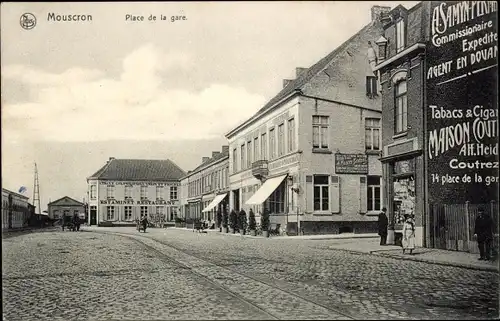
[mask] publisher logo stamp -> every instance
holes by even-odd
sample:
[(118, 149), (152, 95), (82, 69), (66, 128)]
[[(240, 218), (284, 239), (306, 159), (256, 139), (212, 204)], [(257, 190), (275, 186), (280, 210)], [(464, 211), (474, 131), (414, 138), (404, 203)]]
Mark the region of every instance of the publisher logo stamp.
[(33, 29), (36, 25), (36, 18), (33, 14), (29, 13), (25, 13), (21, 15), (20, 20), (20, 24), (23, 29), (28, 30)]

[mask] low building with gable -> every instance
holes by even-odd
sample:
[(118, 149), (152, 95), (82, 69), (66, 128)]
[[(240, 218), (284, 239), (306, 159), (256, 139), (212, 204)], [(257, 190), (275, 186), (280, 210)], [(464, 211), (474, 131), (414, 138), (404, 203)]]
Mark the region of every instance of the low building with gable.
[(176, 164), (170, 160), (120, 159), (110, 157), (107, 163), (87, 179), (88, 187), (88, 214), (89, 224), (94, 225), (119, 226), (134, 225), (136, 220), (143, 216), (147, 216), (150, 221), (164, 223), (173, 221), (179, 210), (179, 193), (180, 179), (187, 174)]

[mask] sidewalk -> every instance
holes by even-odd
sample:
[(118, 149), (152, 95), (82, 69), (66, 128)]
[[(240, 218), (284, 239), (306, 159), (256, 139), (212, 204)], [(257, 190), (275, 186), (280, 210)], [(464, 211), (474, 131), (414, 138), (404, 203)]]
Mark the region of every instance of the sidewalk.
[[(380, 246), (378, 235), (374, 234), (352, 234), (322, 235), (286, 236), (274, 236), (267, 239), (261, 236), (254, 236), (219, 232), (218, 228), (213, 230), (205, 230), (208, 234), (219, 235), (223, 237), (232, 237), (260, 239), (269, 241), (289, 239), (292, 240), (310, 242), (311, 246), (327, 250), (338, 250), (369, 255), (373, 255), (387, 257), (395, 259), (416, 261), (446, 266), (452, 266), (484, 271), (492, 271), (498, 273), (499, 269), (498, 262), (498, 258), (495, 262), (487, 261), (478, 261), (478, 254), (470, 254), (472, 253), (426, 248), (417, 248), (413, 251), (413, 255), (407, 254), (403, 255), (401, 246), (390, 245)], [(87, 231), (99, 231), (136, 232), (136, 228), (116, 227), (105, 228), (92, 226), (83, 229)], [(196, 233), (192, 229), (168, 227), (168, 230), (174, 230), (187, 233)], [(164, 233), (163, 229), (152, 228), (148, 231), (155, 234), (160, 233)], [(324, 240), (317, 245), (314, 242), (318, 240)]]
[(330, 249), (343, 250), (353, 252), (362, 253), (393, 258), (404, 260), (416, 261), (447, 266), (453, 266), (485, 271), (490, 271), (499, 272), (498, 258), (495, 262), (489, 261), (482, 261), (478, 260), (479, 255), (466, 252), (452, 251), (429, 248), (416, 248), (411, 256), (409, 253), (403, 254), (400, 246), (391, 245), (381, 246), (378, 239), (362, 240), (344, 243), (332, 244), (327, 247)]

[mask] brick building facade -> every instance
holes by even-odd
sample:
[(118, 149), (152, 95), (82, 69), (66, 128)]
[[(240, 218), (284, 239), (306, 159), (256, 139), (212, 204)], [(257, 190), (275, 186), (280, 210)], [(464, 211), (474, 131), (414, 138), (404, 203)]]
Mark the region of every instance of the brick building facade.
[(267, 208), (271, 214), (270, 221), (273, 226), (279, 224), (291, 234), (295, 233), (314, 234), (352, 232), (359, 233), (376, 231), (377, 215), (383, 205), (380, 154), (381, 99), (376, 76), (373, 71), (374, 61), (374, 43), (382, 32), (382, 25), (378, 18), (382, 12), (388, 12), (390, 8), (375, 6), (371, 11), (373, 21), (336, 49), (309, 68), (296, 68), (296, 79), (284, 80), (283, 89), (252, 117), (226, 134), (229, 141), (230, 208), (237, 210), (244, 209), (247, 213), (251, 207), (256, 214), (258, 220), (263, 209)]

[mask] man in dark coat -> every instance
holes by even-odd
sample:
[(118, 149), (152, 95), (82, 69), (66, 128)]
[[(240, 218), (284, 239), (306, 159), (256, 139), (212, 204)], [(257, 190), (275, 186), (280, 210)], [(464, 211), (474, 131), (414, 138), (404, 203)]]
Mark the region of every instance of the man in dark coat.
[(383, 207), (382, 211), (378, 216), (378, 234), (381, 238), (380, 243), (380, 245), (386, 245), (387, 237), (388, 218), (387, 217), (385, 213), (387, 208)]
[(480, 253), (480, 257), (479, 260), (491, 260), (491, 243), (493, 239), (493, 222), (489, 214), (484, 213), (484, 210), (481, 206), (478, 210), (478, 215), (475, 222), (474, 236), (477, 240)]

